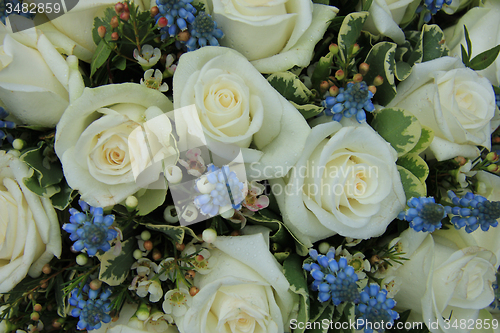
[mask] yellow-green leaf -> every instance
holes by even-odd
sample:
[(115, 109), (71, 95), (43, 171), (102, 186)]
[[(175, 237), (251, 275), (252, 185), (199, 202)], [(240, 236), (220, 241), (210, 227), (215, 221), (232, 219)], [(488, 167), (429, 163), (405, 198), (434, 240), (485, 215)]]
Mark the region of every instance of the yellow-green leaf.
[(419, 154), (424, 151), (425, 151), (432, 142), (434, 137), (434, 133), (432, 129), (428, 128), (429, 127), (422, 126), (422, 131), (419, 140), (415, 146), (408, 152), (411, 153)]
[(118, 256), (114, 256), (114, 250), (117, 245), (102, 255), (97, 255), (101, 263), (100, 268), (99, 279), (111, 286), (116, 286), (121, 284), (126, 278), (130, 270), (131, 265), (135, 262), (135, 260), (132, 254), (136, 247), (135, 238), (131, 238), (121, 243), (122, 249)]
[(381, 42), (374, 45), (364, 61), (370, 65), (370, 69), (364, 77), (365, 82), (369, 85), (371, 85), (376, 76), (380, 75), (384, 81), (377, 89), (374, 99), (382, 105), (386, 105), (393, 99), (396, 94), (396, 91), (394, 75), (396, 63), (395, 62), (396, 44), (388, 42)]
[(425, 180), (427, 179), (429, 172), (429, 168), (425, 161), (417, 154), (410, 153), (403, 156), (398, 159), (397, 164), (403, 167), (409, 171), (419, 179), (425, 187)]
[(292, 101), (290, 101), (293, 106), (300, 112), (305, 119), (308, 119), (320, 114), (324, 109), (324, 107), (317, 106), (313, 104), (298, 105)]
[(311, 91), (310, 91), (298, 77), (298, 76), (290, 72), (278, 72), (270, 75), (267, 79), (270, 84), (284, 97), (290, 101), (300, 104), (304, 104), (308, 103), (312, 95)]
[(342, 60), (346, 60), (349, 52), (352, 47), (356, 42), (360, 35), (365, 22), (369, 14), (368, 12), (355, 12), (347, 15), (342, 23), (338, 36), (338, 43)]
[(175, 242), (179, 243), (183, 243), (186, 232), (198, 241), (202, 241), (189, 227), (181, 226), (164, 225), (148, 224), (144, 224), (148, 229), (162, 232), (170, 238)]
[(406, 198), (408, 200), (413, 197), (423, 197), (427, 196), (426, 189), (425, 187), (416, 176), (402, 166), (397, 166), (398, 171), (399, 171)]

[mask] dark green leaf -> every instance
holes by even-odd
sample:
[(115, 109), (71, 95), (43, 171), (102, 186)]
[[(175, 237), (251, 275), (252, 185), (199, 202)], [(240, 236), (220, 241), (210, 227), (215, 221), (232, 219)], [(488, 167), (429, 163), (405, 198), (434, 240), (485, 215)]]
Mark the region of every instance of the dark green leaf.
[(469, 56), (468, 56), (464, 47), (462, 43), (461, 46), (461, 50), (462, 62), (463, 62), (465, 66), (470, 67), (470, 63)]
[(472, 45), (468, 31), (467, 27), (464, 24), (464, 30), (465, 38), (467, 46), (467, 51), (468, 59), (469, 61), (472, 54)]
[(110, 55), (112, 51), (110, 47), (107, 45), (105, 41), (101, 39), (99, 43), (91, 61), (91, 77), (93, 76), (97, 69), (101, 67), (106, 62)]
[(116, 58), (115, 56), (113, 63), (116, 68), (120, 70), (124, 70), (126, 69), (126, 65), (127, 61), (124, 57), (118, 56)]
[(63, 179), (63, 181), (59, 184), (61, 190), (57, 193), (52, 196), (51, 199), (53, 206), (59, 210), (63, 210), (66, 209), (76, 196), (77, 192), (72, 189), (67, 183), (65, 179)]
[(194, 232), (190, 228), (183, 226), (162, 225), (148, 224), (144, 224), (148, 229), (162, 232), (170, 238), (175, 242), (179, 243), (183, 243), (186, 232), (191, 236), (197, 240), (200, 240)]
[(122, 283), (126, 278), (130, 270), (131, 266), (135, 261), (135, 260), (132, 254), (136, 247), (137, 242), (136, 242), (135, 238), (131, 238), (122, 243), (122, 248), (120, 253), (117, 257), (113, 254), (114, 248), (113, 248), (102, 255), (98, 255), (101, 264), (100, 268), (99, 279), (111, 286), (116, 286)]
[[(283, 263), (283, 272), (285, 276), (290, 284), (290, 290), (296, 294), (300, 296), (299, 303), (299, 309), (297, 319), (298, 322), (305, 322), (309, 321), (309, 297), (307, 281), (305, 274), (305, 272), (302, 268), (302, 260), (299, 256), (295, 254), (291, 254)], [(305, 330), (297, 329), (293, 333), (300, 333)]]
[(395, 56), (396, 44), (388, 42), (381, 42), (374, 45), (368, 54), (365, 61), (370, 65), (370, 70), (364, 78), (365, 82), (370, 86), (377, 75), (382, 76), (384, 81), (383, 84), (377, 87), (377, 92), (374, 97), (375, 101), (382, 105), (386, 105), (393, 99), (396, 94), (395, 80), (394, 76), (395, 66)]
[(422, 62), (428, 61), (442, 57), (447, 56), (449, 52), (448, 48), (445, 43), (445, 39), (444, 34), (440, 27), (436, 25), (424, 25), (422, 31), (422, 39), (423, 55)]
[(370, 8), (373, 1), (374, 0), (366, 0), (363, 5), (362, 11), (368, 11)]
[[(329, 329), (330, 325), (329, 324), (334, 312), (335, 308), (335, 306), (331, 303), (329, 303), (324, 309), (320, 316), (319, 316), (315, 322), (310, 324), (314, 326), (312, 327), (314, 328), (306, 330), (306, 333), (327, 333)], [(325, 326), (324, 323), (328, 323)], [(322, 321), (325, 320), (325, 322)]]
[(324, 108), (316, 105), (312, 104), (299, 105), (293, 102), (290, 103), (295, 106), (295, 107), (302, 115), (305, 119), (308, 119), (320, 114), (322, 111), (323, 113)]
[(485, 69), (493, 63), (496, 59), (500, 51), (500, 44), (496, 46), (479, 54), (470, 61), (469, 67), (474, 70), (481, 70)]
[(38, 147), (25, 152), (21, 155), (20, 159), (30, 166), (35, 172), (40, 184), (40, 186), (44, 188), (53, 185), (58, 184), (62, 180), (63, 176), (62, 169), (58, 161), (55, 163), (50, 163), (48, 158), (44, 154), (44, 152), (47, 147), (43, 142), (38, 143)]
[(365, 22), (370, 13), (366, 12), (355, 12), (347, 15), (343, 22), (338, 35), (338, 44), (340, 49), (340, 53), (342, 60), (346, 61), (350, 52), (360, 35)]
[(312, 95), (311, 91), (310, 91), (298, 77), (298, 76), (290, 72), (278, 72), (270, 75), (267, 79), (270, 84), (284, 97), (290, 101), (294, 102), (298, 104), (307, 104)]
[(57, 306), (57, 314), (61, 317), (65, 317), (67, 316), (66, 311), (66, 297), (64, 297), (64, 281), (62, 275), (60, 275), (60, 274), (56, 276), (55, 281), (56, 281), (55, 288), (55, 294)]

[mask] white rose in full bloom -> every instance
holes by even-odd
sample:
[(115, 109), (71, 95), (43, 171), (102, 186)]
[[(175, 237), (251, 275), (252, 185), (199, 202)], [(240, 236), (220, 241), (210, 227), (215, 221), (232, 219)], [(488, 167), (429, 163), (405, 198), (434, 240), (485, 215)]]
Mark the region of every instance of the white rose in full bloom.
[[(72, 56), (65, 58), (61, 55), (43, 33), (38, 30), (31, 29), (22, 33), (6, 34), (0, 47), (0, 100), (5, 104), (8, 111), (21, 122), (30, 125), (36, 125), (54, 128), (64, 111), (74, 97), (80, 94), (84, 86), (78, 67), (78, 59)], [(15, 39), (23, 40), (24, 44)]]
[[(68, 107), (57, 127), (55, 149), (62, 163), (66, 180), (71, 187), (80, 191), (83, 200), (94, 206), (103, 207), (118, 204), (141, 189), (143, 184), (149, 184), (148, 180), (140, 179), (141, 171), (147, 168), (150, 162), (173, 158), (172, 164), (175, 164), (177, 151), (171, 135), (172, 127), (170, 120), (164, 113), (172, 110), (172, 104), (167, 97), (158, 91), (133, 83), (107, 85), (96, 88), (85, 88), (83, 95)], [(149, 172), (142, 172), (143, 176), (151, 177), (150, 182), (156, 181), (162, 171), (154, 169)], [(140, 210), (142, 199), (151, 202), (151, 197), (138, 197)], [(165, 191), (163, 190), (163, 196), (158, 204), (163, 202)], [(154, 163), (153, 166), (162, 166)]]
[[(467, 332), (470, 330), (458, 327), (450, 327), (455, 320), (476, 320), (481, 309), (488, 307), (494, 299), (494, 292), (491, 284), (496, 281), (495, 272), (496, 257), (492, 252), (481, 247), (475, 246), (461, 247), (460, 240), (453, 236), (443, 237), (444, 233), (456, 230), (441, 230), (436, 234), (430, 234), (407, 229), (401, 235), (397, 245), (400, 252), (405, 253), (404, 257), (408, 258), (403, 265), (395, 264), (386, 271), (387, 276), (397, 276), (404, 282), (395, 297), (399, 310), (411, 309), (415, 320), (427, 323), (439, 323), (438, 327), (429, 327), (431, 332)], [(443, 318), (449, 318), (451, 322), (447, 329)]]
[[(239, 146), (243, 153), (244, 162), (251, 165), (247, 170), (248, 177), (261, 179), (282, 177), (295, 162), (303, 149), (306, 138), (310, 131), (308, 124), (294, 106), (281, 96), (253, 66), (248, 60), (234, 50), (222, 47), (204, 47), (198, 50), (184, 54), (180, 59), (173, 81), (174, 105), (176, 109), (195, 105), (207, 141), (220, 142)], [(176, 127), (180, 136), (179, 143), (180, 152), (194, 147), (186, 146), (185, 133), (196, 131), (190, 127), (183, 133), (181, 122), (193, 127), (194, 122), (188, 118), (188, 113), (183, 112), (185, 119), (176, 119)]]
[[(500, 1), (496, 0), (485, 0), (483, 7), (475, 7), (471, 9), (459, 20), (457, 24), (449, 28), (444, 31), (447, 44), (451, 51), (451, 55), (461, 59), (461, 44), (467, 49), (467, 45), (465, 39), (463, 26), (466, 24), (472, 44), (472, 58), (496, 45), (500, 44), (500, 22), (497, 17), (500, 17)], [(494, 63), (487, 68), (477, 72), (488, 78), (493, 85), (500, 85), (500, 58), (497, 58)]]
[(480, 76), (472, 70), (464, 67), (460, 60), (450, 57), (443, 57), (434, 60), (414, 65), (411, 75), (397, 87), (397, 94), (388, 106), (405, 109), (414, 115), (422, 125), (429, 127), (434, 131), (434, 139), (429, 148), (436, 158), (440, 161), (460, 156), (469, 157), (477, 157), (479, 152), (476, 146), (482, 146), (490, 149), (491, 144), (490, 139), (491, 132), (499, 125), (496, 115), (495, 95), (490, 82), (485, 78)]
[(405, 37), (403, 32), (399, 25), (400, 24), (408, 23), (412, 19), (416, 9), (420, 5), (420, 0), (374, 0), (368, 10), (370, 14), (365, 23), (364, 28), (371, 33), (377, 35), (381, 34), (390, 38), (399, 44), (404, 43)]
[(225, 35), (220, 41), (221, 45), (231, 47), (245, 56), (261, 73), (268, 73), (284, 71), (295, 66), (304, 67), (308, 65), (311, 60), (315, 45), (322, 37), (338, 10), (337, 8), (313, 3), (309, 0), (208, 0), (208, 7), (214, 19)]
[(50, 200), (39, 196), (29, 190), (23, 183), (23, 178), (30, 177), (32, 172), (27, 165), (11, 154), (0, 150), (0, 293), (7, 293), (29, 274), (32, 278), (41, 275), (42, 267), (50, 261), (55, 256), (59, 257), (61, 253), (61, 241), (60, 228), (57, 216)]
[(183, 333), (200, 332), (206, 333), (225, 332), (253, 332), (282, 333), (288, 331), (289, 316), (295, 303), (287, 280), (283, 274), (280, 265), (269, 251), (268, 232), (234, 237), (218, 237), (213, 244), (217, 249), (210, 250), (211, 258), (217, 258), (217, 264), (207, 275), (195, 274), (194, 283), (200, 290), (193, 298), (191, 306), (182, 318), (175, 318), (179, 331)]
[(395, 163), (397, 158), (395, 150), (369, 126), (350, 126), (344, 127), (335, 121), (315, 126), (307, 140), (306, 145), (298, 161), (285, 178), (281, 179), (271, 180), (271, 188), (277, 199), (285, 223), (308, 248), (312, 243), (336, 234), (361, 239), (366, 239), (381, 235), (389, 224), (405, 206), (405, 196), (398, 171)]

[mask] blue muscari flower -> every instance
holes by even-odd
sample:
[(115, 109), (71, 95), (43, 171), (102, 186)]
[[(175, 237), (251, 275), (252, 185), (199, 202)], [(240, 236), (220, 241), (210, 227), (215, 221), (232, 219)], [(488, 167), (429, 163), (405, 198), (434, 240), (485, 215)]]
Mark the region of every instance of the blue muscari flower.
[(9, 143), (13, 143), (14, 137), (9, 133), (5, 133), (1, 128), (8, 129), (14, 129), (16, 126), (15, 122), (4, 120), (9, 114), (3, 107), (0, 107), (0, 147), (3, 145), (3, 142), (6, 138)]
[(366, 115), (364, 111), (371, 112), (375, 109), (371, 100), (373, 97), (373, 93), (369, 91), (366, 83), (364, 81), (356, 83), (351, 82), (347, 84), (347, 89), (340, 88), (337, 96), (327, 96), (321, 105), (325, 107), (325, 115), (332, 116), (332, 120), (339, 121), (344, 117), (350, 118), (350, 117), (355, 116), (358, 122), (362, 123), (366, 121)]
[(359, 302), (359, 293), (357, 284), (358, 278), (353, 267), (348, 265), (346, 258), (342, 257), (337, 261), (334, 259), (335, 255), (335, 250), (330, 250), (326, 255), (319, 255), (316, 250), (311, 249), (309, 255), (317, 263), (308, 264), (304, 264), (303, 268), (310, 273), (314, 280), (311, 287), (314, 291), (318, 291), (318, 298), (320, 302), (326, 302), (331, 299), (332, 303), (337, 306), (343, 302)]
[[(0, 21), (4, 24), (6, 24), (6, 19), (9, 15), (13, 14), (22, 16), (30, 19), (34, 17), (34, 14), (28, 13), (30, 12), (23, 13), (22, 10), (22, 1), (16, 0), (6, 0), (0, 2)], [(13, 4), (12, 5), (12, 7), (11, 7), (13, 11), (11, 13), (7, 13), (8, 7), (7, 8), (7, 3)], [(16, 12), (16, 8), (20, 10)]]
[(432, 16), (436, 14), (439, 10), (441, 10), (444, 5), (450, 5), (452, 2), (452, 0), (424, 0), (424, 4), (418, 7), (416, 12), (419, 13), (423, 11), (424, 11), (424, 22), (429, 22)]
[(398, 216), (399, 219), (410, 222), (410, 227), (416, 231), (431, 232), (442, 227), (441, 221), (446, 215), (445, 207), (440, 204), (436, 204), (433, 197), (423, 197), (417, 198), (413, 197), (406, 203), (410, 208), (405, 211), (402, 211)]
[(164, 40), (169, 36), (175, 36), (180, 31), (184, 31), (188, 29), (188, 24), (192, 24), (195, 20), (196, 9), (191, 4), (192, 0), (156, 0), (156, 2), (159, 12), (155, 17), (156, 23), (162, 17), (166, 18), (168, 22), (166, 26), (160, 29), (161, 35), (161, 39)]
[(465, 226), (465, 232), (470, 233), (474, 231), (480, 226), (483, 231), (487, 231), (490, 227), (496, 227), (498, 223), (497, 219), (500, 219), (500, 201), (491, 202), (484, 197), (470, 192), (466, 193), (464, 197), (460, 198), (452, 191), (448, 191), (448, 197), (451, 199), (454, 206), (446, 206), (446, 213), (456, 215), (450, 218), (456, 229), (460, 229)]
[[(218, 168), (212, 164), (208, 166), (206, 175), (208, 180), (211, 184), (215, 184), (215, 188), (209, 193), (207, 193), (197, 196), (194, 201), (195, 206), (205, 215), (214, 216), (219, 213), (219, 208), (231, 206), (235, 209), (240, 209), (244, 198), (242, 192), (244, 187), (243, 183), (239, 181), (235, 172), (230, 170), (228, 166), (223, 166), (222, 168)], [(195, 189), (198, 190), (198, 189), (195, 184)]]
[[(393, 299), (387, 298), (387, 291), (383, 289), (381, 290), (379, 284), (372, 284), (366, 286), (360, 294), (360, 303), (355, 307), (356, 317), (356, 322), (358, 325), (357, 329), (360, 330), (363, 328), (365, 333), (373, 333), (374, 331), (383, 332), (388, 323), (394, 324), (394, 320), (399, 318), (399, 315), (396, 311), (392, 310), (396, 303)], [(357, 322), (362, 320), (362, 324), (360, 326)], [(381, 325), (383, 320), (384, 325)]]
[(204, 12), (200, 12), (195, 19), (191, 26), (190, 34), (191, 34), (190, 39), (186, 42), (186, 46), (188, 51), (193, 51), (208, 44), (212, 46), (219, 46), (218, 40), (224, 36), (222, 30), (217, 28), (217, 24), (210, 15)]
[(88, 282), (80, 292), (79, 288), (73, 289), (70, 294), (69, 303), (74, 307), (70, 313), (74, 317), (80, 317), (76, 328), (79, 330), (90, 330), (99, 329), (101, 326), (101, 322), (108, 323), (112, 320), (109, 314), (112, 308), (109, 298), (112, 292), (110, 288), (100, 288), (96, 290), (90, 289)]
[(70, 233), (69, 237), (72, 241), (76, 241), (71, 248), (76, 251), (81, 251), (86, 248), (88, 256), (94, 256), (98, 250), (107, 251), (111, 248), (109, 242), (118, 236), (118, 232), (116, 230), (108, 228), (114, 223), (114, 215), (103, 215), (103, 209), (99, 207), (93, 207), (81, 200), (79, 202), (83, 212), (77, 210), (71, 207), (69, 211), (71, 215), (70, 219), (70, 223), (63, 224), (62, 229)]

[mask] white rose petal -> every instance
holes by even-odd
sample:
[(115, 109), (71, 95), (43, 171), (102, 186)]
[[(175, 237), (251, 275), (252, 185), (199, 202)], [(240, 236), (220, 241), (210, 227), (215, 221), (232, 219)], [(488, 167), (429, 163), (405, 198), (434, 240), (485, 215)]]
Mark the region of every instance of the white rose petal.
[(7, 293), (21, 281), (28, 274), (32, 277), (38, 277), (41, 273), (42, 267), (50, 261), (53, 257), (61, 255), (61, 239), (58, 219), (54, 209), (49, 199), (40, 197), (28, 189), (23, 182), (23, 178), (31, 177), (31, 170), (15, 156), (0, 150), (0, 289), (0, 293)]

